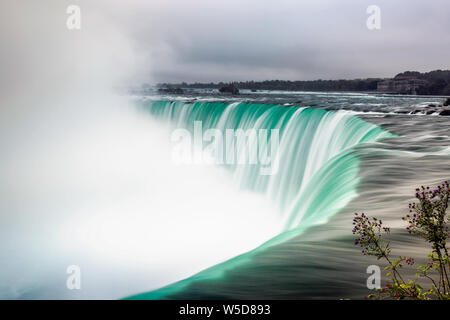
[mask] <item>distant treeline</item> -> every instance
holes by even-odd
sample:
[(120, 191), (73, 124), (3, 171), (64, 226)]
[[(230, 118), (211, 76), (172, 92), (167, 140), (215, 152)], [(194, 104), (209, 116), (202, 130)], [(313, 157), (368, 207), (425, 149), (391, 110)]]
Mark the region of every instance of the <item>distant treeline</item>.
[[(394, 84), (401, 83), (403, 90), (405, 86), (405, 81), (414, 84), (415, 82), (419, 83), (414, 91), (420, 95), (450, 95), (450, 70), (437, 70), (425, 73), (421, 73), (416, 71), (407, 71), (399, 74), (392, 78), (383, 79), (379, 78), (374, 78), (347, 80), (322, 80), (300, 81), (273, 80), (261, 81), (252, 81), (208, 83), (180, 83), (176, 84), (162, 83), (157, 86), (161, 88), (182, 88), (219, 89), (231, 84), (239, 89), (258, 90), (275, 90), (298, 91), (376, 91), (380, 89), (378, 83), (394, 82)], [(400, 91), (396, 93), (404, 93)]]
[(401, 73), (395, 76), (393, 80), (410, 79), (415, 79), (424, 80), (426, 83), (418, 87), (416, 91), (418, 95), (450, 95), (450, 70), (436, 70), (429, 72), (425, 73), (421, 73), (416, 71), (409, 71)]
[[(254, 81), (236, 82), (230, 82), (240, 89), (257, 90), (275, 90), (298, 91), (377, 91), (377, 83), (382, 79), (357, 79), (355, 80), (323, 80), (301, 81), (270, 80), (258, 82)], [(178, 87), (183, 88), (217, 89), (219, 89), (231, 83), (218, 82), (220, 83), (192, 83), (166, 84), (168, 83), (159, 84), (159, 87), (172, 88)]]

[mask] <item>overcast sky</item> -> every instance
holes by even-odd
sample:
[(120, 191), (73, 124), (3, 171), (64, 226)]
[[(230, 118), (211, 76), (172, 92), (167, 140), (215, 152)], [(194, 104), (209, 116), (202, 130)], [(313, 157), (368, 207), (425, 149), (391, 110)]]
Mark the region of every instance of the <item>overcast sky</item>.
[[(16, 59), (18, 51), (27, 50), (27, 59), (31, 65), (39, 62), (32, 58), (40, 56), (46, 51), (59, 50), (72, 40), (76, 32), (90, 38), (90, 43), (97, 43), (82, 49), (92, 53), (102, 63), (112, 57), (126, 54), (127, 58), (115, 67), (127, 69), (130, 81), (173, 82), (285, 79), (296, 80), (371, 77), (389, 77), (406, 70), (424, 71), (450, 68), (450, 2), (446, 0), (276, 0), (229, 0), (225, 1), (207, 0), (107, 0), (45, 0), (41, 1), (5, 0), (2, 4), (2, 48), (12, 46), (5, 39), (24, 38), (22, 44), (14, 53)], [(65, 29), (66, 9), (69, 4), (79, 4), (82, 14), (82, 28), (68, 35)], [(369, 5), (378, 5), (381, 9), (381, 30), (369, 30), (366, 26), (367, 15), (366, 10)], [(79, 63), (74, 56), (58, 63)], [(2, 52), (2, 62), (6, 64), (7, 54)]]
[[(196, 81), (286, 79), (349, 78), (376, 76), (392, 76), (399, 72), (412, 69), (421, 71), (450, 68), (450, 2), (446, 0), (388, 0), (384, 1), (346, 0), (280, 0), (276, 1), (258, 0), (235, 0), (219, 1), (203, 0), (183, 1), (166, 0), (162, 1), (149, 1), (152, 5), (129, 5), (126, 18), (131, 28), (132, 35), (139, 49), (149, 53), (153, 77), (159, 81)], [(381, 10), (381, 30), (370, 31), (366, 26), (367, 6), (377, 4)]]

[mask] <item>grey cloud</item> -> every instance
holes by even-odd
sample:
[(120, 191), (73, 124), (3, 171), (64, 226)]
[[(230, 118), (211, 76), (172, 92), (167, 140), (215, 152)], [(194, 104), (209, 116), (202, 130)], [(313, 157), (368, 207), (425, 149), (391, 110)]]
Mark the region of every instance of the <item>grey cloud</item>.
[[(137, 82), (143, 80), (156, 82), (167, 81), (199, 81), (285, 79), (347, 78), (377, 76), (391, 76), (398, 72), (412, 69), (422, 71), (441, 68), (449, 68), (448, 55), (450, 44), (448, 32), (450, 25), (447, 14), (450, 8), (448, 1), (403, 0), (393, 1), (344, 0), (340, 1), (322, 0), (309, 1), (287, 0), (274, 1), (256, 0), (229, 0), (224, 2), (205, 0), (161, 0), (99, 1), (77, 0), (86, 18), (83, 22), (83, 33), (92, 33), (93, 41), (103, 42), (105, 50), (96, 54), (97, 61), (102, 61), (101, 55), (108, 55), (107, 60), (118, 50), (117, 45), (112, 45), (108, 54), (108, 45), (118, 36), (125, 38), (134, 54), (120, 66)], [(60, 37), (48, 38), (53, 33), (36, 33), (22, 25), (15, 35), (12, 28), (2, 28), (2, 33), (10, 32), (9, 38), (35, 36), (32, 42), (51, 53), (53, 45), (58, 51), (62, 44)], [(38, 13), (45, 15), (49, 8), (62, 11), (59, 19), (50, 19), (46, 24), (63, 22), (65, 6), (74, 1), (47, 1), (32, 5), (26, 14), (30, 14), (38, 7)], [(370, 32), (366, 27), (367, 5), (379, 4), (382, 15), (382, 30)], [(117, 33), (98, 32), (96, 19), (104, 19)], [(20, 19), (21, 13), (17, 10), (13, 13), (14, 19)], [(11, 17), (1, 23), (13, 25)], [(38, 56), (40, 50), (34, 50), (33, 55)], [(21, 5), (26, 8), (26, 1)]]

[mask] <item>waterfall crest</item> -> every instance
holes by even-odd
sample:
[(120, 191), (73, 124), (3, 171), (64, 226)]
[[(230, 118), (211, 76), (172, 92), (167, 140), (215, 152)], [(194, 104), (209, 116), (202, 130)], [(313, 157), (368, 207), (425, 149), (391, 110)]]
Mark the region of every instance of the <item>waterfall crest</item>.
[[(356, 196), (358, 160), (352, 153), (352, 148), (362, 143), (373, 142), (393, 135), (375, 125), (364, 121), (348, 113), (290, 106), (242, 103), (223, 103), (201, 102), (190, 103), (157, 101), (159, 102), (146, 102), (142, 105), (154, 116), (164, 121), (168, 121), (173, 127), (183, 127), (193, 132), (193, 123), (200, 120), (204, 129), (234, 130), (263, 129), (269, 130), (279, 129), (279, 145), (277, 153), (279, 168), (274, 175), (261, 175), (261, 164), (224, 164), (231, 177), (240, 188), (262, 193), (272, 200), (279, 209), (286, 231), (301, 226), (323, 223)], [(243, 146), (238, 146), (237, 152), (244, 153)]]

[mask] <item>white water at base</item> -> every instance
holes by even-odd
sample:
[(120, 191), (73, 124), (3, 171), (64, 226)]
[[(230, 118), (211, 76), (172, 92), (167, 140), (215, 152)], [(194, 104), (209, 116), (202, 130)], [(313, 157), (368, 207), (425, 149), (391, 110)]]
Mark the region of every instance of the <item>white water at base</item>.
[[(2, 265), (0, 272), (0, 298), (114, 299), (161, 286), (181, 279), (254, 248), (279, 233), (282, 227), (270, 204), (260, 195), (237, 190), (221, 171), (209, 166), (175, 166), (170, 163), (171, 150), (168, 132), (165, 127), (138, 113), (125, 101), (99, 99), (95, 101), (72, 103), (56, 114), (50, 112), (41, 114), (39, 123), (31, 124), (34, 131), (32, 137), (21, 134), (20, 129), (9, 131), (10, 140), (2, 139), (1, 149), (8, 155), (0, 160), (0, 170), (3, 180), (0, 195), (0, 258)], [(66, 267), (78, 264), (81, 268), (81, 290), (67, 290), (66, 285)]]

